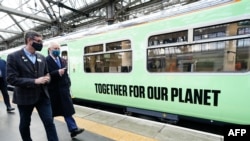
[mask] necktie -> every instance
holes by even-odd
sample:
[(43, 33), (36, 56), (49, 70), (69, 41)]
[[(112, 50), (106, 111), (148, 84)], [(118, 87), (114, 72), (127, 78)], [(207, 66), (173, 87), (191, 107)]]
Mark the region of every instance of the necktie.
[(61, 68), (61, 64), (60, 63), (59, 58), (56, 58), (56, 62), (59, 68)]

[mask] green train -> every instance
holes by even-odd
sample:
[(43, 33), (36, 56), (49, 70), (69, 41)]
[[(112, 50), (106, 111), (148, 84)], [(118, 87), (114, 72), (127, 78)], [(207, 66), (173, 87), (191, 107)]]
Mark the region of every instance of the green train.
[[(62, 46), (61, 52), (61, 56), (68, 60), (68, 70), (72, 82), (71, 91), (74, 100), (82, 100), (115, 105), (124, 107), (129, 112), (134, 112), (159, 117), (165, 119), (178, 121), (181, 116), (186, 117), (233, 124), (248, 125), (250, 124), (250, 52), (250, 9), (249, 0), (212, 0), (208, 1), (199, 1), (192, 4), (169, 9), (158, 13), (129, 21), (107, 26), (91, 28), (87, 30), (51, 39), (46, 42), (42, 53), (47, 54), (46, 44), (52, 40), (60, 42)], [(3, 57), (5, 52), (1, 52)]]

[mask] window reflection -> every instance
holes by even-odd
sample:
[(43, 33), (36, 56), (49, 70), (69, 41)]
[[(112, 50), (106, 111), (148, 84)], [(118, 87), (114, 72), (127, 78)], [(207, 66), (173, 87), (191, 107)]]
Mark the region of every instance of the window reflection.
[(209, 39), (221, 37), (235, 36), (238, 35), (250, 34), (250, 20), (245, 20), (243, 21), (242, 21), (230, 23), (223, 24), (219, 25), (215, 25), (207, 27), (198, 28), (194, 29), (194, 41), (206, 39)]
[(103, 45), (101, 44), (99, 45), (88, 46), (84, 48), (84, 52), (85, 54), (90, 53), (102, 52), (103, 50)]
[(148, 49), (147, 67), (149, 72), (222, 72), (241, 71), (245, 71), (249, 70), (250, 58), (249, 59), (250, 53), (250, 38), (246, 38), (248, 39), (244, 39), (227, 41), (214, 42), (199, 44), (180, 46), (168, 47), (164, 48), (165, 54), (159, 53), (159, 51), (164, 49)]
[[(185, 44), (177, 46), (169, 46), (158, 48), (149, 49), (150, 47), (155, 45), (172, 43), (183, 42), (187, 41), (188, 30), (176, 32), (157, 35), (151, 36), (148, 41), (147, 60), (147, 67), (149, 72), (217, 72), (248, 71), (250, 67), (250, 40), (249, 36), (243, 36), (250, 34), (250, 20), (243, 20), (240, 21), (216, 25), (198, 28), (193, 29), (192, 38), (193, 41), (201, 40), (210, 39), (215, 39), (213, 40), (207, 40), (210, 42), (199, 43), (195, 44), (195, 42), (189, 41), (189, 45)], [(227, 40), (227, 37), (233, 37), (231, 36), (237, 37), (238, 35), (241, 39), (234, 39)], [(223, 41), (219, 41), (216, 39), (223, 39)], [(164, 52), (160, 50), (164, 50)]]
[(187, 40), (187, 31), (180, 31), (178, 32), (170, 33), (158, 35), (152, 36), (149, 38), (148, 45), (151, 46), (159, 45), (163, 44), (167, 44), (181, 42), (186, 42)]
[[(100, 49), (100, 45), (89, 46), (88, 50), (96, 50), (101, 51), (99, 54), (90, 54), (94, 52), (91, 52), (85, 53), (84, 60), (84, 66), (85, 72), (92, 73), (123, 73), (130, 72), (132, 69), (132, 51), (127, 51), (129, 50), (123, 51), (126, 49), (131, 49), (131, 45), (129, 40), (123, 40), (125, 41), (121, 41), (109, 43), (106, 44), (106, 49), (104, 49), (108, 52), (103, 52)], [(110, 54), (109, 51), (113, 51)]]

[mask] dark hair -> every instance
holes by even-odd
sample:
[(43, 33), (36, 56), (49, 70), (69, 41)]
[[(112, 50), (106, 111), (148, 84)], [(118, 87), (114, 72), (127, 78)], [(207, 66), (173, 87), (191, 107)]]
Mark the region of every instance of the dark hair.
[(26, 31), (24, 34), (25, 44), (27, 44), (27, 40), (28, 38), (33, 39), (35, 37), (41, 37), (43, 36), (39, 33), (35, 31), (29, 30), (30, 31)]

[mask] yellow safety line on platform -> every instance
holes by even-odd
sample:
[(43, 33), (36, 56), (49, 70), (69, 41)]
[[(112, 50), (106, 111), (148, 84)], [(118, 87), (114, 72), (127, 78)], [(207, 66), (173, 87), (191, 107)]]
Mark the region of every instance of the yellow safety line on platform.
[[(76, 119), (77, 124), (80, 128), (84, 128), (86, 130), (102, 136), (107, 137), (107, 138), (112, 139), (116, 141), (156, 141), (158, 140), (154, 139), (140, 135), (127, 131), (112, 127), (102, 124), (82, 118), (75, 116), (74, 115), (75, 121)], [(62, 121), (60, 122), (65, 122), (63, 117), (56, 117), (55, 120)], [(0, 101), (3, 101), (3, 99), (1, 95), (0, 97)], [(33, 110), (36, 112), (36, 109)]]
[[(158, 140), (154, 139), (140, 135), (130, 132), (116, 128), (112, 127), (102, 124), (92, 121), (88, 120), (78, 117), (74, 116), (75, 120), (76, 120), (77, 124), (80, 128), (84, 128), (84, 129), (102, 136), (106, 137), (110, 139), (112, 139), (116, 141), (156, 141)], [(64, 122), (64, 121), (63, 117), (56, 117), (55, 119), (60, 121)]]

